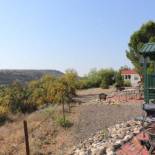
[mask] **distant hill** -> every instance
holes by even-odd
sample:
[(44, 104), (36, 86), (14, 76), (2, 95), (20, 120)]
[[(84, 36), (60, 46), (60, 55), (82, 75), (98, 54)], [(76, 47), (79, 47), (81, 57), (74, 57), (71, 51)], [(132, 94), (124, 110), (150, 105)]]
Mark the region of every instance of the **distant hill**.
[(17, 81), (18, 81), (23, 84), (27, 82), (32, 80), (36, 80), (40, 78), (45, 74), (50, 74), (54, 76), (59, 76), (63, 75), (63, 73), (59, 71), (55, 70), (0, 70), (0, 84), (9, 84), (16, 80)]

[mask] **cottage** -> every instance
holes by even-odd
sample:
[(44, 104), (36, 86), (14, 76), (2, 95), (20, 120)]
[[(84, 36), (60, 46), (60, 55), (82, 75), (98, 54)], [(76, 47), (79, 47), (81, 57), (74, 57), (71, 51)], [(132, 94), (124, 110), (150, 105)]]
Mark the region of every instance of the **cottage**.
[(126, 81), (130, 81), (132, 87), (134, 87), (138, 86), (140, 81), (141, 81), (140, 75), (134, 70), (132, 69), (123, 69), (122, 71), (121, 69), (121, 74), (125, 82)]

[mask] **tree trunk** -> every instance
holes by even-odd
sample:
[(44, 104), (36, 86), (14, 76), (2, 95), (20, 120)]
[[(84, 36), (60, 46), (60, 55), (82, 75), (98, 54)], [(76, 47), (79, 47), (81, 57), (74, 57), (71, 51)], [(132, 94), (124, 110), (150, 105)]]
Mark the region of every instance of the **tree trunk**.
[(65, 113), (64, 102), (62, 102), (62, 106), (63, 118), (65, 122)]
[(69, 114), (71, 111), (71, 105), (72, 104), (68, 103), (68, 108)]

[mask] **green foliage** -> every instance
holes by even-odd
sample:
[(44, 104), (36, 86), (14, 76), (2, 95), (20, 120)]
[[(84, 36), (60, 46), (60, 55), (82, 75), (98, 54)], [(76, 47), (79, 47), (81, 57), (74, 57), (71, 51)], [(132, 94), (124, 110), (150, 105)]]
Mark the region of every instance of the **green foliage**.
[(6, 107), (12, 112), (16, 112), (20, 111), (20, 107), (21, 107), (23, 99), (24, 99), (24, 89), (21, 84), (15, 81), (16, 82), (13, 82), (10, 86), (6, 87), (8, 86), (2, 88), (1, 86), (0, 97), (0, 106), (2, 106)]
[(115, 86), (118, 87), (122, 87), (124, 85), (124, 81), (121, 75), (120, 71), (116, 73), (115, 78)]
[(103, 139), (107, 139), (109, 135), (109, 133), (107, 129), (106, 128), (101, 131), (101, 135)]
[(0, 107), (0, 125), (4, 123), (6, 121), (8, 113), (9, 113), (9, 109), (7, 107), (1, 106)]
[(110, 88), (108, 87), (114, 83), (115, 71), (111, 69), (102, 69), (100, 70), (99, 71), (99, 76), (101, 80), (100, 87), (105, 88)]
[(124, 82), (124, 86), (129, 87), (131, 86), (131, 84), (130, 80), (125, 80)]
[(106, 78), (102, 80), (100, 86), (100, 87), (104, 89), (108, 89), (109, 87), (109, 85), (106, 79)]
[[(66, 104), (64, 103), (69, 103), (71, 100), (72, 96), (76, 94), (77, 80), (78, 75), (77, 74), (74, 70), (68, 70), (63, 76), (59, 77), (53, 77), (50, 75), (46, 75), (41, 78), (42, 79), (32, 81), (26, 84), (27, 85), (22, 85), (18, 82), (16, 81), (14, 82), (10, 85), (4, 86), (0, 86), (0, 105), (1, 109), (6, 108), (9, 110), (7, 111), (12, 113), (21, 112), (31, 112), (43, 106), (44, 105), (51, 103), (52, 104), (61, 103)], [(3, 114), (2, 110), (1, 112), (0, 110), (0, 114)]]
[(97, 71), (98, 70), (95, 69), (91, 70), (88, 74), (88, 75), (81, 79), (80, 80), (80, 88), (89, 88), (98, 87), (107, 88), (114, 83), (114, 81), (115, 71), (112, 69), (101, 69)]
[(155, 68), (154, 63), (152, 60), (148, 65), (147, 72), (150, 74), (154, 73)]
[(57, 120), (57, 122), (61, 127), (68, 128), (72, 126), (72, 124), (69, 120), (65, 119), (62, 117), (58, 117)]
[(126, 54), (128, 58), (133, 64), (139, 73), (140, 73), (141, 65), (140, 67), (139, 59), (140, 57), (139, 50), (145, 42), (146, 43), (151, 42), (155, 42), (155, 22), (151, 21), (148, 22), (142, 25), (140, 29), (132, 34), (130, 38), (129, 45), (128, 43), (129, 49), (130, 50), (126, 51)]
[(78, 75), (76, 71), (72, 69), (68, 70), (67, 70), (63, 76), (63, 80), (66, 84), (67, 90), (70, 95), (75, 95), (76, 93), (76, 91), (78, 83), (77, 80), (78, 82)]

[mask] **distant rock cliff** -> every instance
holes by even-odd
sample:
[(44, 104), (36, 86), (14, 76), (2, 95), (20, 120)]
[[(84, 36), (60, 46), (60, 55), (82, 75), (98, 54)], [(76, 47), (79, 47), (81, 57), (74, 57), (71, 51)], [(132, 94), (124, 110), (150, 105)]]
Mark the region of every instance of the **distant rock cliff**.
[(24, 84), (25, 83), (32, 80), (36, 80), (40, 78), (45, 74), (50, 74), (54, 76), (59, 76), (63, 75), (63, 73), (59, 71), (55, 70), (0, 70), (0, 84), (9, 84), (16, 80), (17, 81), (18, 81)]

